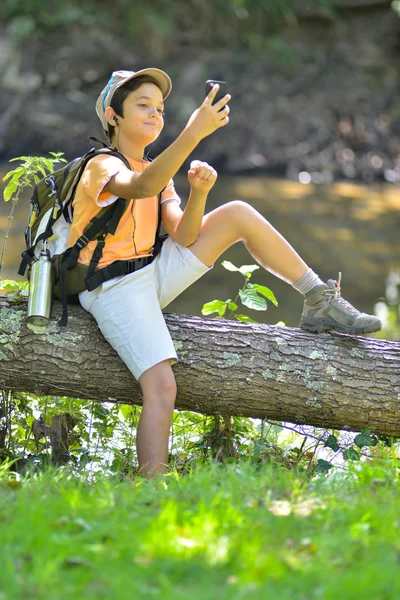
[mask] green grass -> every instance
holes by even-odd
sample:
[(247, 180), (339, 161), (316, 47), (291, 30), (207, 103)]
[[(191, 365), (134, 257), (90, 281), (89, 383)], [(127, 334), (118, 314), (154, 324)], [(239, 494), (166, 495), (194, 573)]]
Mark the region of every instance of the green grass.
[(352, 467), (345, 478), (334, 475), (309, 482), (302, 476), (266, 465), (259, 468), (246, 463), (224, 466), (213, 464), (196, 468), (190, 476), (174, 474), (148, 481), (138, 478), (132, 481), (102, 480), (89, 484), (68, 472), (53, 469), (17, 484), (5, 479), (0, 484), (0, 599), (5, 600), (42, 598), (47, 600), (134, 599), (161, 598), (165, 600), (233, 600), (257, 598), (275, 600), (354, 600), (382, 600), (400, 598), (399, 562), (400, 558), (400, 509), (398, 469), (393, 458), (375, 466), (360, 464)]

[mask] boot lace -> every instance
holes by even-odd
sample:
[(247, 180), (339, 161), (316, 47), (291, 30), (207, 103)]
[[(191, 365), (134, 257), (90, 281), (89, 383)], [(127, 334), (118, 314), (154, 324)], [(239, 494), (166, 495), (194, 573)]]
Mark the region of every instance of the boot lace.
[(334, 289), (330, 288), (325, 291), (325, 294), (328, 298), (328, 303), (337, 302), (344, 307), (346, 307), (350, 312), (350, 313), (354, 315), (360, 313), (357, 309), (341, 296), (341, 289), (340, 285), (341, 279), (341, 272), (339, 272), (339, 277), (337, 281), (335, 279), (334, 282), (335, 286)]

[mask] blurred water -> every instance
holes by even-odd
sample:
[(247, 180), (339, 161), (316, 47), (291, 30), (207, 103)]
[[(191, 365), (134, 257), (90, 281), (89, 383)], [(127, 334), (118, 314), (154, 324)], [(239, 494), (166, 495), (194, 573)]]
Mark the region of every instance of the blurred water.
[[(298, 182), (257, 177), (219, 177), (218, 182), (210, 194), (207, 205), (207, 212), (233, 199), (246, 200), (260, 212), (283, 234), (302, 257), (323, 279), (336, 278), (341, 270), (343, 296), (361, 310), (372, 313), (374, 304), (385, 295), (385, 283), (390, 273), (400, 269), (400, 188), (389, 184), (365, 186), (341, 183), (327, 185), (303, 184)], [(226, 271), (221, 265), (222, 260), (229, 260), (238, 266), (255, 262), (241, 243), (226, 252), (217, 262), (213, 270), (193, 285), (168, 307), (167, 311), (200, 316), (202, 304), (211, 300), (234, 298), (244, 279), (239, 274)], [(252, 281), (270, 287), (278, 299), (279, 307), (270, 306), (267, 312), (254, 312), (243, 307), (243, 311), (259, 321), (273, 324), (281, 320), (290, 326), (298, 326), (302, 305), (301, 296), (285, 283), (261, 269), (253, 274)], [(27, 218), (30, 194), (26, 193), (16, 208), (2, 274), (3, 278), (23, 279), (17, 275), (21, 252), (24, 247), (23, 232)], [(2, 244), (11, 205), (2, 201), (0, 205), (0, 239)], [(175, 177), (176, 188), (185, 203), (188, 193), (187, 178)], [(10, 169), (8, 164), (0, 168), (1, 177)]]

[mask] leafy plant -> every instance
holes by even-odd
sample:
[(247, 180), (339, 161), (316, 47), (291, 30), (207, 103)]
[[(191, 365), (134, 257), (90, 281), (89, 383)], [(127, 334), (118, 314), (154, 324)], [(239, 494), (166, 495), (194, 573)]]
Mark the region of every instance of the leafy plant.
[[(377, 446), (379, 441), (378, 437), (372, 434), (370, 430), (366, 428), (361, 431), (361, 433), (355, 436), (352, 445), (345, 447), (339, 444), (337, 436), (333, 434), (329, 435), (324, 444), (324, 448), (328, 448), (338, 453), (342, 452), (342, 459), (349, 461), (361, 461), (361, 456), (359, 450), (364, 447), (370, 447)], [(327, 474), (334, 465), (331, 461), (327, 461), (323, 459), (319, 459), (313, 467), (313, 473)]]
[[(232, 319), (233, 317), (239, 321), (252, 323), (256, 321), (246, 314), (235, 312), (239, 309), (237, 303), (240, 299), (241, 304), (253, 310), (262, 311), (267, 310), (268, 306), (265, 297), (277, 307), (278, 303), (273, 293), (268, 287), (257, 284), (251, 284), (250, 280), (254, 271), (260, 268), (258, 265), (244, 265), (237, 267), (228, 261), (222, 261), (222, 266), (229, 271), (241, 273), (245, 279), (243, 286), (238, 292), (234, 300), (229, 299), (224, 301), (218, 300), (214, 300), (203, 305), (201, 313), (206, 316), (218, 313), (218, 317)], [(225, 316), (228, 308), (230, 312), (226, 318)]]
[(13, 158), (8, 162), (22, 161), (22, 163), (15, 169), (7, 173), (3, 178), (3, 182), (8, 182), (4, 188), (3, 197), (5, 202), (11, 201), (12, 203), (5, 235), (2, 248), (0, 262), (0, 279), (2, 271), (6, 246), (9, 236), (10, 229), (16, 204), (18, 201), (23, 190), (27, 187), (33, 187), (42, 178), (54, 172), (54, 164), (58, 162), (68, 162), (62, 157), (64, 153), (58, 152), (49, 152), (53, 158), (40, 157), (36, 156), (24, 156)]
[(48, 152), (54, 158), (50, 158), (35, 156), (23, 156), (13, 158), (8, 162), (23, 161), (17, 168), (9, 172), (4, 176), (3, 181), (8, 181), (3, 194), (4, 199), (6, 202), (10, 200), (17, 201), (22, 191), (26, 187), (31, 187), (40, 181), (41, 177), (45, 177), (49, 174), (54, 172), (54, 164), (58, 162), (68, 162), (62, 157), (64, 153), (58, 152)]

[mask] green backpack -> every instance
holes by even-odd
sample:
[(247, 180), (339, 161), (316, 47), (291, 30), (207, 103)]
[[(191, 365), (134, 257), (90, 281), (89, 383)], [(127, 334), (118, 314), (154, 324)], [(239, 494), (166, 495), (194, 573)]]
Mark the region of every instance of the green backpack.
[[(92, 291), (104, 282), (115, 277), (130, 273), (151, 263), (160, 251), (163, 242), (167, 236), (161, 236), (161, 193), (159, 197), (159, 214), (157, 232), (152, 256), (128, 261), (115, 261), (103, 269), (97, 269), (105, 244), (106, 235), (114, 235), (120, 220), (130, 200), (119, 198), (109, 206), (102, 208), (99, 212), (86, 226), (82, 235), (72, 247), (68, 247), (68, 236), (73, 217), (73, 209), (72, 204), (79, 181), (89, 160), (100, 154), (107, 154), (118, 157), (131, 170), (130, 163), (116, 148), (111, 148), (95, 138), (88, 138), (93, 148), (83, 156), (75, 159), (49, 176), (42, 179), (34, 186), (28, 222), (25, 232), (26, 249), (22, 253), (22, 260), (18, 271), (18, 275), (24, 275), (28, 266), (28, 280), (31, 265), (37, 260), (46, 242), (54, 268), (55, 276), (54, 295), (63, 301), (63, 313), (58, 325), (66, 327), (68, 320), (67, 303), (79, 304), (78, 294), (85, 290)], [(89, 266), (78, 262), (79, 253), (91, 240), (97, 240), (97, 244), (92, 256)], [(100, 149), (94, 146), (91, 140), (101, 145)]]

